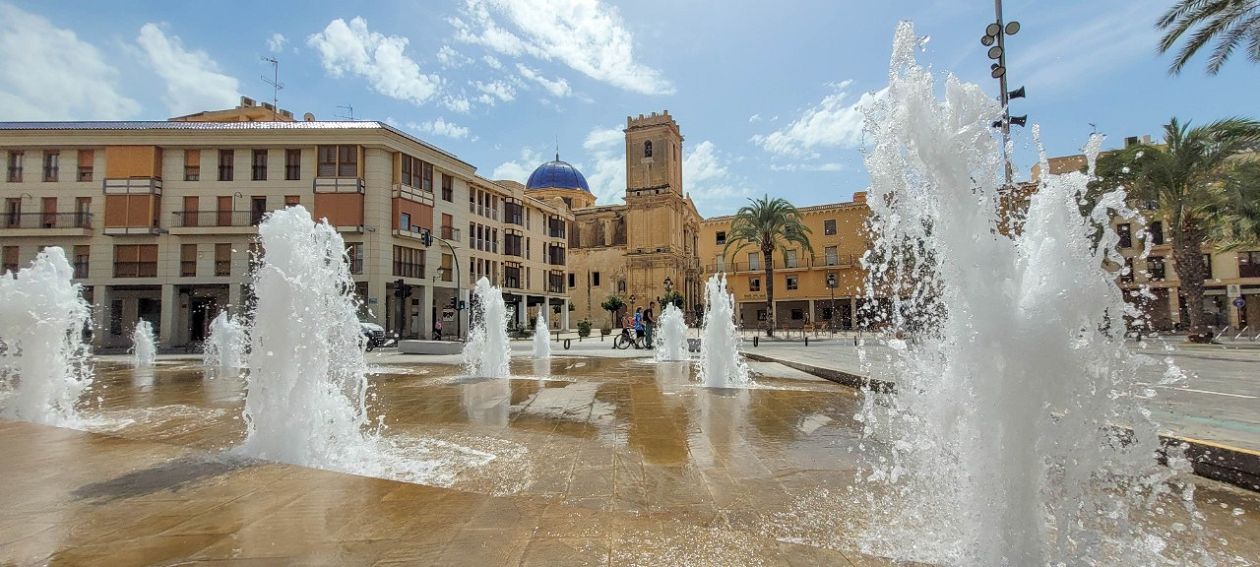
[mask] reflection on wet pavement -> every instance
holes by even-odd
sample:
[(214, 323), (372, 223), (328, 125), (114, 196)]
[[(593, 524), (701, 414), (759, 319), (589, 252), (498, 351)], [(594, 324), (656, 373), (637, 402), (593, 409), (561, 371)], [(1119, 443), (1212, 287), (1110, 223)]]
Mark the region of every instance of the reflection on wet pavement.
[[(450, 365), (374, 366), (371, 399), (373, 418), (384, 425), (383, 441), (444, 462), (444, 474), (425, 486), (234, 458), (228, 450), (244, 438), (242, 377), (204, 375), (199, 366), (165, 363), (140, 374), (127, 367), (100, 365), (84, 428), (103, 436), (13, 422), (0, 422), (0, 478), (12, 479), (0, 494), (0, 562), (144, 564), (185, 559), (251, 559), (336, 564), (856, 564), (884, 564), (854, 552), (851, 530), (873, 517), (848, 495), (860, 462), (856, 393), (829, 383), (762, 376), (748, 389), (706, 389), (695, 384), (689, 364), (630, 359), (558, 357), (548, 360), (515, 360), (512, 380), (469, 378)], [(1223, 545), (1236, 557), (1260, 557), (1259, 505), (1255, 495), (1207, 483), (1195, 494), (1209, 522), (1229, 543)]]

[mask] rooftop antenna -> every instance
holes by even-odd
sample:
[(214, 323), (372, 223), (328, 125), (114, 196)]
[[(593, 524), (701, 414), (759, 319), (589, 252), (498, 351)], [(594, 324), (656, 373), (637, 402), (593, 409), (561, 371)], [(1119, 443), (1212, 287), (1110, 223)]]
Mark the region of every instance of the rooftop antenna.
[(348, 103), (345, 105), (338, 105), (337, 108), (345, 111), (345, 114), (338, 114), (337, 117), (346, 120), (354, 121), (354, 109), (352, 105)]
[(261, 77), (262, 81), (273, 87), (273, 95), (272, 106), (273, 120), (275, 119), (278, 111), (278, 91), (284, 88), (283, 84), (278, 81), (278, 70), (279, 62), (276, 58), (263, 56), (261, 59), (271, 64), (273, 68), (273, 76), (270, 80), (265, 75)]

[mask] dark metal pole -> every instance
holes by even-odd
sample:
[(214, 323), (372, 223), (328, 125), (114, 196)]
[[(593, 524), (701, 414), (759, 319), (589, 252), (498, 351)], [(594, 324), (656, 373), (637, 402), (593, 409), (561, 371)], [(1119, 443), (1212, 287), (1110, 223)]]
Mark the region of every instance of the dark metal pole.
[[(1010, 185), (1013, 180), (1013, 167), (1007, 150), (1010, 143), (1010, 126), (1009, 97), (1007, 79), (1007, 73), (1003, 72), (999, 78), (1000, 88), (1000, 100), (1003, 110), (1002, 129), (1003, 155), (1005, 175), (1005, 184)], [(1006, 69), (1006, 52), (1004, 43), (1005, 31), (1005, 25), (1003, 19), (1003, 11), (1002, 0), (995, 0), (995, 13), (998, 30), (996, 42), (1001, 51), (998, 63), (1002, 69)]]
[(462, 320), (460, 315), (461, 309), (459, 308), (460, 296), (462, 292), (460, 271), (458, 258), (451, 244), (446, 240), (440, 237), (432, 236), (432, 231), (430, 230), (431, 237), (435, 238), (447, 247), (451, 252), (455, 273), (456, 292), (455, 303), (456, 312), (457, 334), (463, 342), (464, 338), (462, 332)]

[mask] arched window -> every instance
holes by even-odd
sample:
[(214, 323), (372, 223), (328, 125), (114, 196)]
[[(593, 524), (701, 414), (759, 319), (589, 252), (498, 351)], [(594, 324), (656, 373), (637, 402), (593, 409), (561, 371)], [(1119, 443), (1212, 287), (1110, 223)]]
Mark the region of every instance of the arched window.
[(644, 157), (652, 157), (653, 153), (652, 142), (650, 141), (644, 141)]

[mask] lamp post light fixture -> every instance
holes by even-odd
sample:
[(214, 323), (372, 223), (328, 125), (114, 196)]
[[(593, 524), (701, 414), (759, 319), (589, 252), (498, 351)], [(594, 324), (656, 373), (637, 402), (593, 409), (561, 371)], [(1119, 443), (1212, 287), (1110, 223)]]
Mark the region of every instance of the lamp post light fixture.
[(826, 277), (826, 284), (830, 291), (830, 317), (828, 321), (828, 326), (834, 330), (834, 322), (836, 314), (835, 309), (835, 289), (837, 286), (837, 278), (835, 272), (829, 272)]
[(999, 98), (1002, 108), (1002, 118), (992, 124), (994, 128), (1001, 128), (1005, 182), (1009, 186), (1013, 179), (1013, 168), (1009, 153), (1011, 123), (1022, 127), (1026, 125), (1027, 115), (1011, 117), (1009, 109), (1010, 99), (1025, 98), (1025, 88), (1021, 87), (1012, 91), (1008, 91), (1005, 37), (1017, 34), (1021, 28), (1019, 21), (1003, 22), (1003, 11), (1002, 0), (995, 0), (995, 21), (986, 25), (985, 34), (980, 40), (981, 44), (988, 48), (987, 57), (995, 62), (990, 64), (991, 76), (999, 81)]

